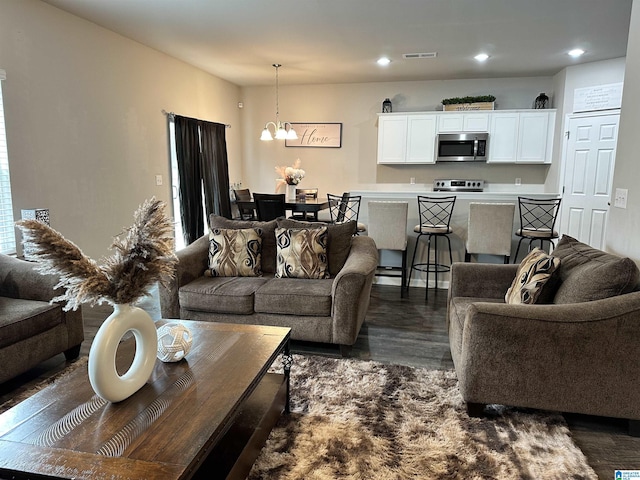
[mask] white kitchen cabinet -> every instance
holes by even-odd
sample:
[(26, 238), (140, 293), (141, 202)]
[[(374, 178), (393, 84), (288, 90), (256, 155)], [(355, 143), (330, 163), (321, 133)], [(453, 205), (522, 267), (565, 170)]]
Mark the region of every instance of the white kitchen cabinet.
[(539, 111), (524, 111), (496, 112), (492, 114), (489, 131), (489, 152), (488, 163), (510, 163), (547, 164), (551, 163), (552, 148), (555, 124), (555, 110), (541, 110)]
[(551, 163), (551, 152), (553, 137), (553, 128), (555, 124), (555, 112), (521, 112), (519, 122), (518, 149), (517, 162), (538, 163)]
[(380, 116), (378, 119), (378, 152), (377, 159), (378, 163), (384, 163), (388, 164), (399, 163), (405, 163), (406, 148), (407, 140), (407, 115), (394, 115), (392, 116)]
[(435, 141), (437, 129), (437, 117), (432, 114), (415, 114), (379, 116), (378, 133), (378, 164), (424, 164), (435, 163)]
[(471, 131), (489, 131), (488, 163), (531, 164), (550, 164), (551, 160), (556, 114), (555, 110), (501, 110), (485, 112), (430, 112), (378, 114), (378, 148), (377, 163), (382, 164), (435, 164), (436, 139), (438, 133)]
[(463, 132), (487, 132), (489, 125), (489, 113), (480, 113), (476, 112), (472, 113), (452, 113), (444, 112), (439, 114), (438, 133)]

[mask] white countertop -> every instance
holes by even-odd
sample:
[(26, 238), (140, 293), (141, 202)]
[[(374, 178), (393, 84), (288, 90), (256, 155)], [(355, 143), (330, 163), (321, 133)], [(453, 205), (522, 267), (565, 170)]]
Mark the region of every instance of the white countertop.
[(547, 197), (556, 197), (560, 195), (558, 192), (546, 192), (543, 184), (526, 184), (522, 185), (506, 184), (494, 184), (486, 183), (483, 192), (473, 192), (463, 191), (453, 192), (433, 191), (433, 184), (361, 184), (350, 190), (351, 194), (364, 197), (389, 198), (401, 198), (427, 194), (441, 196), (455, 195), (464, 198), (474, 199), (513, 198), (518, 196)]

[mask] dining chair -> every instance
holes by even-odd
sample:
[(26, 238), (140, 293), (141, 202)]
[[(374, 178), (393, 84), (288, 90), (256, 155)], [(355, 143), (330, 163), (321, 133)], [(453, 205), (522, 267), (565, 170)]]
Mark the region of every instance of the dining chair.
[(402, 255), (401, 265), (389, 265), (381, 254), (381, 261), (376, 270), (376, 276), (384, 276), (400, 278), (400, 290), (401, 298), (405, 296), (408, 286), (406, 281), (407, 263), (407, 234), (408, 212), (408, 202), (380, 201), (369, 201), (367, 205), (368, 213), (368, 236), (374, 239), (378, 250), (391, 251), (400, 251)]
[(254, 193), (253, 197), (256, 207), (257, 217), (259, 221), (268, 221), (285, 216), (285, 194), (272, 194)]
[[(409, 272), (408, 284), (410, 284), (411, 277), (414, 270), (426, 272), (425, 299), (428, 299), (429, 281), (429, 273), (435, 273), (435, 289), (438, 290), (438, 273), (449, 272), (453, 263), (451, 244), (449, 236), (452, 232), (450, 225), (452, 215), (456, 200), (456, 196), (438, 197), (419, 196), (417, 198), (418, 202), (419, 218), (420, 223), (414, 227), (414, 232), (418, 234)], [(449, 265), (443, 264), (439, 262), (438, 241), (439, 236), (444, 238), (448, 241), (449, 259)], [(424, 261), (416, 263), (417, 252), (420, 246), (420, 240), (425, 236), (427, 241), (426, 264)], [(431, 262), (431, 239), (434, 239), (434, 258)]]
[(520, 228), (514, 233), (520, 237), (513, 262), (516, 263), (518, 257), (519, 249), (523, 240), (528, 239), (530, 251), (532, 244), (536, 240), (540, 242), (540, 248), (544, 250), (543, 246), (545, 241), (550, 243), (550, 246), (555, 246), (553, 240), (559, 237), (558, 232), (554, 230), (561, 201), (561, 198), (554, 198), (538, 199), (523, 197), (518, 197), (520, 224)]
[[(304, 189), (296, 188), (296, 202), (303, 202), (309, 200), (317, 201), (319, 188), (312, 188)], [(289, 218), (298, 220), (307, 221), (318, 221), (317, 212), (297, 212), (292, 214)]]
[[(252, 208), (247, 208), (246, 206), (238, 205), (237, 204), (238, 208), (241, 221), (242, 220), (255, 220), (255, 210)], [(234, 191), (236, 201), (252, 201), (252, 197), (249, 189), (239, 189)]]
[(512, 245), (515, 203), (488, 203), (470, 202), (469, 207), (467, 238), (465, 244), (465, 262), (470, 262), (472, 255), (494, 255), (503, 256), (505, 265), (509, 263)]
[(357, 226), (356, 235), (367, 231), (367, 226), (364, 224), (359, 222), (359, 215), (361, 200), (361, 196), (353, 196), (346, 192), (341, 195), (327, 194), (327, 198), (329, 202), (330, 222), (336, 224), (344, 223), (352, 220), (356, 221)]

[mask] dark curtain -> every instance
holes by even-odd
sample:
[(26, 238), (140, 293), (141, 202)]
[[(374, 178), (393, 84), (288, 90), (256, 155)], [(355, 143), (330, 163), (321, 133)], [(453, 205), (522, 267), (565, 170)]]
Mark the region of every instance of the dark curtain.
[[(204, 234), (204, 222), (211, 212), (231, 219), (231, 206), (229, 194), (229, 180), (225, 133), (225, 125), (174, 115), (178, 171), (179, 176), (182, 225), (186, 244), (190, 244)], [(206, 215), (202, 207), (202, 195), (204, 190)]]
[(202, 180), (198, 124), (198, 120), (175, 115), (174, 119), (175, 129), (177, 162), (179, 175), (181, 212), (182, 225), (186, 244), (190, 244), (204, 234), (202, 203)]
[(231, 205), (229, 191), (229, 178), (225, 131), (225, 125), (217, 123), (200, 122), (202, 145), (202, 178), (204, 186), (206, 218), (212, 213), (231, 219)]

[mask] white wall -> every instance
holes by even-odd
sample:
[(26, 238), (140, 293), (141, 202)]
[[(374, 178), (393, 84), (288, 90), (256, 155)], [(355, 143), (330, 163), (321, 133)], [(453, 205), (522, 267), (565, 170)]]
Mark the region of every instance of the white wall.
[[(552, 77), (516, 78), (349, 84), (298, 86), (280, 86), (280, 119), (292, 122), (341, 122), (343, 126), (342, 149), (285, 147), (281, 141), (261, 142), (259, 136), (266, 122), (275, 120), (275, 87), (248, 87), (242, 89), (243, 108), (242, 121), (245, 130), (243, 140), (245, 178), (232, 180), (241, 181), (253, 191), (273, 192), (276, 182), (275, 165), (291, 165), (299, 157), (308, 175), (300, 186), (319, 187), (321, 195), (342, 192), (364, 184), (379, 183), (409, 183), (410, 177), (415, 177), (417, 183), (431, 184), (434, 178), (446, 177), (480, 178), (496, 183), (510, 183), (520, 176), (524, 183), (545, 183), (548, 166), (461, 165), (381, 166), (376, 165), (377, 139), (377, 113), (381, 111), (381, 103), (387, 96), (392, 100), (394, 112), (405, 111), (434, 111), (441, 108), (441, 99), (456, 96), (494, 94), (498, 109), (530, 108), (539, 92), (545, 92), (553, 98)], [(280, 69), (280, 79), (286, 78), (286, 65)]]
[[(241, 139), (240, 116), (237, 107), (239, 88), (177, 60), (36, 0), (3, 0), (0, 4), (0, 68), (6, 70), (7, 78), (3, 83), (9, 156), (15, 214), (18, 219), (22, 208), (46, 207), (50, 209), (52, 226), (94, 258), (106, 255), (113, 237), (132, 222), (134, 209), (147, 198), (153, 196), (169, 202), (171, 193), (166, 116), (161, 113), (162, 109), (211, 121), (231, 124), (227, 137), (231, 177), (241, 176)], [(163, 174), (164, 186), (155, 186), (155, 174)]]
[(633, 4), (627, 50), (625, 80), (622, 103), (615, 172), (614, 173), (613, 188), (628, 188), (628, 200), (626, 210), (611, 206), (607, 230), (606, 247), (610, 252), (628, 256), (640, 264), (640, 190), (638, 186), (640, 182), (640, 157), (638, 153), (638, 142), (640, 127), (640, 0), (634, 0)]

